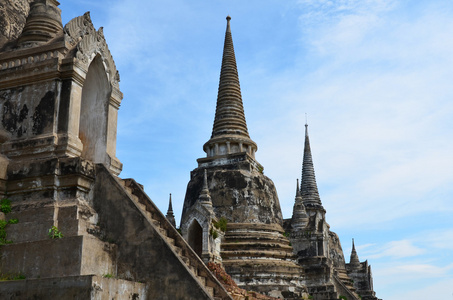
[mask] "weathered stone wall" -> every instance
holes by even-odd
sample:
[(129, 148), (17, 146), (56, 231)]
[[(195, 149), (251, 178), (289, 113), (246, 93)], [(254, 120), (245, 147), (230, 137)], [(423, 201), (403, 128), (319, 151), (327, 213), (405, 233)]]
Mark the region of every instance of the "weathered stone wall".
[(0, 91), (0, 100), (1, 124), (3, 128), (11, 134), (11, 138), (17, 139), (21, 138), (24, 139), (43, 134), (52, 134), (55, 121), (54, 111), (56, 106), (56, 101), (60, 94), (60, 85), (55, 80), (42, 83), (37, 83), (25, 86), (6, 89)]
[(117, 277), (125, 279), (147, 282), (149, 289), (149, 299), (171, 300), (176, 299), (207, 299), (207, 296), (195, 278), (183, 266), (176, 255), (163, 240), (138, 209), (133, 202), (127, 200), (127, 196), (112, 175), (101, 165), (97, 165), (96, 184), (94, 190), (94, 207), (99, 215), (100, 234), (117, 245), (118, 249), (117, 260)]
[(329, 231), (329, 256), (331, 260), (332, 258), (334, 265), (334, 267), (338, 269), (345, 269), (345, 260), (344, 256), (339, 237), (338, 236), (335, 232)]
[[(227, 218), (229, 222), (240, 223), (251, 223), (278, 224), (282, 225), (282, 217), (281, 210), (276, 189), (271, 179), (261, 173), (254, 170), (250, 171), (250, 168), (242, 168), (230, 169), (222, 167), (208, 168), (208, 185), (215, 213), (219, 217), (223, 217)], [(191, 179), (188, 184), (183, 211), (183, 216), (188, 208), (193, 205), (202, 191), (204, 168), (198, 168), (191, 172)]]
[(147, 289), (146, 284), (110, 278), (106, 278), (90, 275), (92, 276), (74, 276), (59, 278), (45, 279), (22, 280), (2, 282), (0, 290), (0, 299), (20, 300), (27, 299), (55, 299), (62, 300), (85, 299), (108, 300), (114, 299), (117, 300), (143, 300), (147, 299)]

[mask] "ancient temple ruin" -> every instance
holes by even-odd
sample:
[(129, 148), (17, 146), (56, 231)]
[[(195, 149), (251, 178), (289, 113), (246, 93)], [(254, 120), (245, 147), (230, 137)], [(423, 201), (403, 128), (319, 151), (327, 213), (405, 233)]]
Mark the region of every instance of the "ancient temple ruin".
[[(230, 26), (230, 17), (227, 17), (227, 23), (216, 109), (211, 138), (202, 146), (207, 156), (197, 160), (199, 166), (191, 172), (191, 178), (187, 187), (181, 222), (181, 230), (185, 238), (205, 262), (214, 261), (222, 263), (226, 270), (241, 287), (261, 292), (274, 297), (289, 299), (300, 299), (309, 295), (315, 300), (336, 299), (342, 296), (352, 300), (364, 299), (376, 300), (372, 285), (371, 270), (367, 263), (346, 264), (338, 235), (331, 231), (326, 219), (326, 211), (322, 204), (317, 187), (308, 134), (308, 124), (305, 129), (305, 143), (301, 183), (297, 185), (292, 219), (283, 219), (276, 189), (272, 181), (263, 174), (263, 167), (256, 159), (257, 144), (250, 138), (245, 117)], [(228, 222), (224, 238), (211, 236), (218, 218), (225, 218)], [(209, 212), (202, 214), (203, 195), (209, 194)], [(220, 249), (220, 262), (218, 259), (218, 251), (214, 254), (212, 249)]]
[[(198, 235), (209, 236), (210, 230), (214, 226), (213, 222), (204, 225), (209, 218), (200, 217), (199, 203), (200, 195), (207, 187), (209, 191), (213, 211), (218, 218), (224, 217), (229, 223), (224, 238), (221, 242), (221, 256), (223, 265), (239, 286), (249, 290), (259, 291), (275, 297), (301, 297), (304, 291), (304, 286), (301, 281), (303, 270), (296, 262), (292, 249), (282, 227), (282, 215), (276, 189), (272, 181), (263, 174), (263, 168), (255, 159), (257, 144), (249, 137), (243, 106), (234, 50), (230, 25), (230, 17), (227, 17), (227, 23), (215, 117), (211, 138), (202, 146), (208, 157), (198, 159), (198, 167), (191, 172), (191, 178), (188, 184), (182, 215), (181, 226), (182, 233), (193, 247), (203, 248), (204, 252), (209, 252), (209, 243), (203, 243), (203, 247), (196, 245), (196, 240), (200, 240), (193, 231), (200, 227), (204, 230), (198, 230)], [(207, 173), (207, 186), (203, 184), (203, 175)]]
[[(0, 50), (0, 195), (10, 209), (0, 215), (8, 224), (0, 246), (0, 273), (11, 280), (0, 282), (0, 299), (232, 299), (225, 289), (167, 219), (143, 191), (143, 187), (132, 179), (120, 179), (122, 165), (116, 157), (116, 137), (117, 115), (123, 96), (119, 88), (119, 76), (101, 29), (95, 30), (88, 13), (72, 20), (63, 27), (58, 1), (53, 0), (32, 0), (29, 9), (20, 11), (17, 5), (29, 6), (27, 1), (17, 2), (3, 1), (6, 11), (14, 15), (2, 15), (3, 28)], [(10, 28), (15, 28), (17, 34), (11, 34)]]
[[(0, 299), (242, 299), (270, 299), (255, 292), (282, 299), (302, 299), (331, 300), (344, 296), (349, 300), (377, 300), (373, 290), (371, 269), (367, 261), (360, 263), (354, 244), (349, 265), (345, 261), (338, 236), (330, 230), (316, 184), (307, 126), (301, 184), (297, 184), (293, 216), (283, 220), (276, 188), (271, 180), (263, 174), (263, 167), (254, 157), (259, 146), (250, 138), (246, 122), (231, 32), (230, 17), (227, 22), (215, 118), (211, 138), (202, 146), (207, 156), (199, 159), (188, 183), (179, 233), (174, 216), (171, 195), (167, 214), (163, 215), (136, 180), (120, 178), (122, 164), (116, 156), (116, 137), (118, 113), (123, 97), (119, 84), (120, 78), (101, 28), (95, 29), (88, 13), (73, 19), (63, 26), (58, 0), (0, 0), (0, 74), (0, 197), (9, 208), (0, 214), (0, 221), (8, 224), (0, 244), (0, 275), (11, 274), (11, 280), (0, 282)], [(206, 263), (215, 263), (228, 272), (239, 286), (248, 290), (238, 293), (230, 289), (206, 267)]]
[(290, 239), (299, 264), (305, 269), (305, 283), (310, 294), (314, 295), (315, 299), (337, 299), (341, 296), (351, 299), (377, 300), (372, 285), (371, 267), (365, 261), (363, 265), (359, 262), (354, 245), (350, 264), (346, 264), (338, 234), (330, 230), (330, 226), (326, 220), (326, 211), (322, 204), (317, 185), (308, 132), (308, 124), (306, 124), (301, 183), (297, 185), (292, 218), (284, 220), (284, 225), (286, 232), (290, 233)]

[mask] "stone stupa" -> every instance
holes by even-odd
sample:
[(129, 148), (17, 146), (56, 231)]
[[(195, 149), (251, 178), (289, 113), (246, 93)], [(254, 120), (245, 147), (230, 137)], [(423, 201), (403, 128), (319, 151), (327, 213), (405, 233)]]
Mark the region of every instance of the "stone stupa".
[[(249, 137), (244, 111), (230, 25), (230, 19), (228, 15), (215, 117), (211, 138), (202, 147), (208, 156), (197, 160), (199, 166), (191, 172), (191, 178), (188, 184), (183, 209), (181, 226), (184, 236), (195, 237), (189, 232), (195, 222), (200, 223), (199, 210), (194, 211), (202, 191), (204, 172), (207, 171), (207, 181), (213, 209), (217, 218), (225, 218), (228, 222), (224, 238), (220, 241), (222, 262), (226, 270), (240, 287), (287, 299), (303, 294), (302, 269), (296, 262), (292, 247), (282, 228), (282, 214), (276, 189), (272, 180), (263, 174), (263, 168), (254, 157), (258, 145)], [(205, 228), (201, 233), (205, 237), (210, 234)]]

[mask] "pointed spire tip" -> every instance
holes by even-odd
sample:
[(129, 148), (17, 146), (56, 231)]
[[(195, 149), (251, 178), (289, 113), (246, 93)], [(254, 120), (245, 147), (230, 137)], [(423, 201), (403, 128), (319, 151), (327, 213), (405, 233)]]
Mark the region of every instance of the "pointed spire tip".
[(231, 32), (230, 25), (231, 16), (230, 18), (229, 14), (226, 18), (227, 22), (227, 27), (226, 32)]

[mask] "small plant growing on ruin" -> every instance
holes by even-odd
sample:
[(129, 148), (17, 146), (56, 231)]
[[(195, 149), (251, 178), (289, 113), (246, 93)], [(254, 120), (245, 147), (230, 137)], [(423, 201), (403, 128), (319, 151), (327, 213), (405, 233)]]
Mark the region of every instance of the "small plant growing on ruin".
[(218, 237), (218, 233), (215, 229), (211, 227), (210, 230), (210, 235), (214, 238), (212, 239), (216, 239)]
[(217, 222), (214, 222), (214, 226), (218, 229), (219, 229), (224, 232), (226, 232), (227, 226), (228, 221), (227, 220), (225, 217), (221, 217)]
[(12, 243), (12, 241), (8, 240), (7, 241), (6, 227), (8, 224), (8, 222), (4, 220), (0, 220), (0, 245), (3, 245)]
[(112, 278), (116, 277), (112, 274), (109, 273), (101, 275), (105, 278)]
[(346, 296), (340, 295), (339, 298), (340, 299), (344, 300), (348, 300)]
[(0, 211), (4, 213), (5, 214), (7, 214), (11, 212), (11, 201), (9, 199), (5, 198), (4, 198), (0, 200)]
[(22, 280), (26, 279), (26, 276), (21, 273), (16, 273), (6, 274), (0, 273), (0, 281), (20, 280)]
[(49, 230), (48, 232), (48, 236), (52, 239), (60, 239), (64, 237), (62, 233), (56, 226), (52, 226)]
[[(12, 243), (12, 241), (11, 240), (7, 240), (7, 236), (6, 229), (9, 224), (17, 224), (19, 220), (14, 218), (7, 221), (5, 220), (0, 220), (0, 246), (3, 245)], [(8, 198), (4, 198), (0, 200), (0, 211), (6, 215), (11, 212), (11, 202)]]
[(258, 172), (262, 174), (264, 174), (264, 167), (259, 165), (257, 168), (258, 168)]

